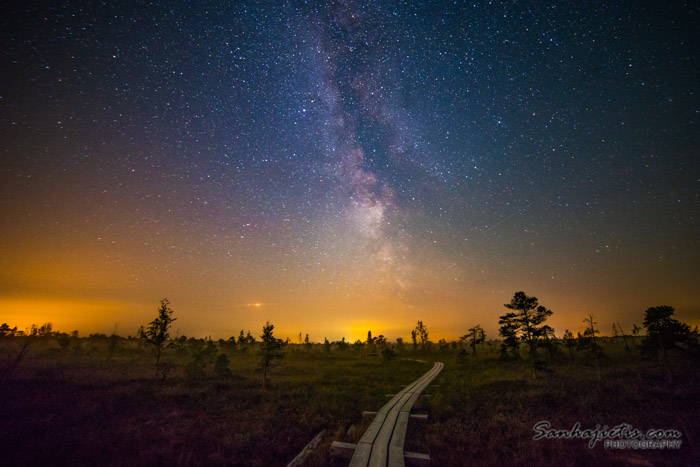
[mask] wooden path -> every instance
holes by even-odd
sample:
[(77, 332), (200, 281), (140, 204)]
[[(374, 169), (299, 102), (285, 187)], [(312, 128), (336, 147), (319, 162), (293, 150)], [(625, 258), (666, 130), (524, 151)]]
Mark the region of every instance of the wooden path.
[(424, 454), (404, 453), (404, 443), (411, 409), (422, 392), (442, 370), (445, 365), (441, 362), (436, 362), (432, 369), (410, 384), (397, 394), (393, 396), (391, 400), (379, 410), (357, 445), (347, 443), (333, 442), (332, 449), (340, 450), (355, 449), (350, 463), (351, 467), (369, 466), (376, 467), (392, 467), (405, 465), (405, 460), (424, 464), (429, 462), (429, 456)]

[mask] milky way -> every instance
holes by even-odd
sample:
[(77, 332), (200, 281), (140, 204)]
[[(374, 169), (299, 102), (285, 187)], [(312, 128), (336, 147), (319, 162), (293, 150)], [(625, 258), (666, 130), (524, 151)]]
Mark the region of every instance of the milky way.
[(623, 320), (629, 328), (649, 305), (672, 304), (686, 321), (700, 320), (699, 180), (697, 8), (688, 3), (648, 6), (637, 3), (433, 3), (381, 2), (189, 2), (185, 4), (113, 4), (69, 2), (51, 7), (33, 2), (4, 8), (0, 86), (0, 153), (2, 157), (0, 312), (21, 327), (37, 321), (106, 332), (117, 322), (128, 332), (152, 314), (161, 297), (169, 297), (184, 333), (225, 336), (271, 319), (283, 333), (310, 330), (315, 339), (353, 337), (367, 326), (393, 337), (406, 335), (417, 319), (425, 320), (438, 336), (453, 338), (478, 322), (494, 337), (497, 318), (515, 290), (524, 290), (554, 310), (553, 324), (557, 332), (577, 327), (593, 303), (602, 323)]

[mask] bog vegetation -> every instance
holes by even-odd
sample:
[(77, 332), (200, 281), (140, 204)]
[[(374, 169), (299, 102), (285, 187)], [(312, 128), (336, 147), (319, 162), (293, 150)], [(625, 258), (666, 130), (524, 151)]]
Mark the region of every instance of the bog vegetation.
[[(330, 441), (357, 442), (370, 421), (361, 412), (380, 409), (389, 395), (426, 372), (436, 360), (446, 364), (429, 396), (419, 400), (413, 411), (428, 414), (428, 421), (411, 421), (406, 441), (406, 451), (430, 453), (435, 465), (505, 465), (540, 464), (544, 458), (558, 464), (594, 464), (685, 465), (699, 462), (700, 430), (696, 417), (700, 414), (698, 332), (675, 318), (672, 306), (656, 306), (639, 313), (643, 327), (614, 325), (611, 337), (601, 337), (595, 315), (581, 316), (583, 332), (566, 330), (558, 336), (545, 322), (553, 313), (533, 297), (517, 291), (499, 319), (499, 339), (488, 339), (480, 323), (474, 323), (457, 342), (431, 342), (428, 322), (418, 321), (410, 331), (411, 341), (389, 342), (383, 335), (373, 336), (369, 329), (366, 341), (314, 342), (308, 334), (293, 341), (277, 339), (273, 323), (261, 324), (260, 334), (242, 330), (238, 336), (217, 340), (170, 335), (170, 327), (177, 315), (164, 298), (153, 320), (131, 337), (56, 332), (50, 323), (21, 331), (6, 324), (0, 326), (0, 443), (4, 465), (107, 464), (150, 465), (286, 465), (319, 431), (326, 430), (322, 442), (305, 461), (305, 465), (346, 465), (348, 461), (329, 456)], [(591, 450), (584, 439), (534, 439), (533, 425), (544, 420), (559, 429), (570, 429), (577, 421), (584, 428), (625, 423), (640, 429), (673, 429), (682, 432), (681, 449), (625, 450), (605, 449), (601, 442)]]

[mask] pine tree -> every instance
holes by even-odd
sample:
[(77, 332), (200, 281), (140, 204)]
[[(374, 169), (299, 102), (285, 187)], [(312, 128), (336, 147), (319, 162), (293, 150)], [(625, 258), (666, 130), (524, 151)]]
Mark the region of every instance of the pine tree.
[(675, 310), (672, 306), (658, 306), (649, 308), (645, 312), (645, 316), (643, 324), (647, 331), (647, 335), (642, 342), (642, 351), (646, 354), (656, 353), (657, 357), (661, 353), (666, 371), (666, 379), (668, 383), (672, 383), (672, 376), (667, 354), (667, 350), (674, 348), (677, 343), (687, 343), (691, 341), (691, 337), (694, 333), (688, 324), (683, 323), (672, 317)]
[(262, 340), (260, 348), (261, 360), (261, 366), (263, 370), (263, 387), (267, 388), (268, 381), (267, 376), (267, 371), (270, 365), (273, 360), (282, 358), (281, 345), (280, 341), (273, 336), (274, 324), (273, 326), (268, 320), (263, 327), (263, 334), (260, 336)]
[(507, 313), (499, 318), (499, 324), (500, 326), (499, 331), (499, 335), (504, 338), (501, 344), (501, 356), (504, 357), (510, 352), (512, 356), (517, 356), (519, 353), (519, 342), (517, 334), (520, 326), (517, 317), (516, 313)]
[(485, 341), (485, 333), (479, 324), (468, 330), (468, 333), (461, 337), (459, 341), (468, 343), (468, 344), (472, 350), (472, 354), (476, 356), (476, 346), (481, 343)]
[(520, 339), (528, 345), (530, 354), (534, 356), (537, 354), (537, 347), (540, 339), (544, 338), (547, 333), (554, 333), (552, 328), (543, 326), (544, 321), (552, 314), (552, 311), (543, 306), (539, 305), (537, 297), (529, 297), (524, 292), (520, 291), (514, 294), (514, 296), (509, 304), (504, 304), (505, 307), (513, 311), (500, 317), (499, 325), (501, 324), (500, 334), (505, 338), (504, 344), (513, 350), (517, 350), (513, 339), (520, 334)]
[(154, 347), (156, 356), (155, 371), (155, 377), (158, 378), (160, 373), (164, 379), (165, 375), (161, 367), (161, 356), (163, 351), (171, 345), (168, 341), (170, 337), (169, 330), (172, 324), (177, 319), (172, 317), (173, 310), (169, 308), (169, 301), (165, 297), (161, 302), (157, 317), (145, 328), (142, 325), (138, 331), (139, 337), (144, 340), (145, 345), (151, 345)]

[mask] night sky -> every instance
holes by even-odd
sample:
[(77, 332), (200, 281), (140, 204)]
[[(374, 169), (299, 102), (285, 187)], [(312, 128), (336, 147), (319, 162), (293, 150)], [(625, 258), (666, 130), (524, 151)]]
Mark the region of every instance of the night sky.
[(169, 298), (179, 334), (226, 338), (245, 328), (257, 333), (268, 318), (281, 338), (307, 332), (314, 341), (365, 338), (367, 331), (406, 339), (418, 319), (425, 321), (433, 340), (458, 338), (477, 323), (496, 339), (498, 319), (515, 292), (521, 289), (555, 312), (549, 321), (560, 337), (565, 329), (583, 330), (583, 317), (593, 312), (604, 335), (619, 321), (628, 331), (651, 305), (672, 305), (681, 320), (700, 325), (700, 208), (698, 7), (691, 2), (469, 2), (381, 2), (62, 2), (29, 2), (2, 7), (0, 71), (0, 321), (23, 328), (50, 320), (58, 330), (130, 334), (154, 318), (161, 298)]

